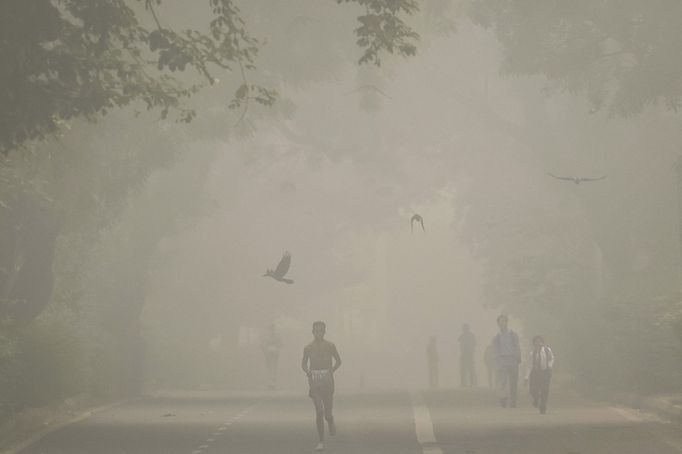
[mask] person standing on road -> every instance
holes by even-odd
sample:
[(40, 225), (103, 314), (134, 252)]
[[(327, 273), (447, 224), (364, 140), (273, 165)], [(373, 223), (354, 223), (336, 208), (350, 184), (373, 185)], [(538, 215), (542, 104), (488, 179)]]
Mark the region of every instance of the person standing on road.
[(519, 366), (521, 362), (521, 354), (518, 334), (508, 328), (508, 317), (502, 313), (497, 319), (497, 323), (499, 328), (499, 332), (494, 339), (495, 350), (498, 368), (497, 375), (498, 385), (501, 393), (500, 402), (501, 406), (507, 408), (508, 401), (512, 408), (516, 407), (518, 382)]
[(281, 339), (277, 333), (275, 325), (271, 323), (267, 335), (261, 340), (261, 348), (264, 354), (268, 375), (268, 388), (272, 390), (277, 389), (277, 372), (279, 355), (282, 347), (282, 343)]
[(477, 379), (474, 362), (474, 355), (476, 344), (476, 340), (475, 335), (471, 332), (469, 324), (465, 323), (462, 327), (462, 334), (460, 335), (458, 340), (460, 345), (460, 382), (462, 387), (475, 387), (477, 384)]
[(431, 336), (427, 345), (427, 351), (426, 349), (429, 381), (429, 389), (437, 389), (439, 382), (439, 357), (437, 347), (437, 336)]
[(324, 421), (326, 418), (329, 428), (329, 435), (335, 435), (336, 429), (332, 412), (333, 406), (334, 380), (334, 372), (340, 367), (342, 362), (335, 345), (324, 339), (326, 331), (326, 324), (321, 321), (315, 321), (312, 330), (314, 340), (304, 348), (301, 366), (308, 378), (309, 386), (309, 395), (313, 401), (316, 413), (316, 420), (319, 442), (315, 449), (321, 452), (324, 448)]
[(492, 341), (486, 348), (484, 354), (484, 361), (486, 369), (487, 375), (488, 384), (489, 388), (493, 388), (495, 381), (495, 370), (497, 366), (496, 363), (496, 357), (495, 346)]
[(526, 376), (526, 384), (529, 384), (530, 393), (533, 399), (533, 403), (534, 407), (539, 408), (540, 414), (546, 414), (546, 412), (549, 389), (555, 357), (549, 346), (545, 345), (543, 337), (538, 335), (533, 338), (533, 348), (529, 355), (528, 370)]

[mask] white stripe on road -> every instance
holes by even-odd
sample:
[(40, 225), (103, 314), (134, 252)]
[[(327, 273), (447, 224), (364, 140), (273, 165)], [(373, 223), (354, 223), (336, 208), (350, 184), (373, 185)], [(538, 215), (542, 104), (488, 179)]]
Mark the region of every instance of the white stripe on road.
[(641, 422), (644, 420), (637, 413), (636, 411), (619, 407), (610, 407), (611, 410), (623, 417), (629, 421), (636, 422)]
[(433, 429), (433, 424), (429, 410), (421, 394), (417, 392), (410, 393), (414, 416), (416, 436), (424, 454), (443, 454), (442, 450), (437, 444)]

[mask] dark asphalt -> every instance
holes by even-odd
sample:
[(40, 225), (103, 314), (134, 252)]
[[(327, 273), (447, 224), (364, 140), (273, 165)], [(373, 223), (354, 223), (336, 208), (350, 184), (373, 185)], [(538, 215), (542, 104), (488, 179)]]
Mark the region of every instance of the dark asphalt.
[[(428, 411), (417, 411), (418, 422), (415, 427), (414, 396), (404, 392), (337, 394), (335, 412), (339, 434), (327, 440), (326, 452), (349, 454), (558, 454), (682, 454), (682, 431), (679, 424), (662, 421), (655, 416), (585, 400), (569, 393), (555, 397), (548, 415), (540, 415), (524, 401), (517, 409), (502, 409), (495, 406), (495, 396), (486, 390), (465, 390), (422, 393)], [(281, 454), (313, 452), (316, 441), (313, 408), (307, 396), (277, 393), (241, 395), (180, 394), (176, 393), (117, 406), (56, 430), (19, 453), (28, 454)], [(424, 429), (435, 434), (435, 443), (420, 444), (418, 438), (424, 442)], [(414, 430), (423, 431), (420, 438)]]

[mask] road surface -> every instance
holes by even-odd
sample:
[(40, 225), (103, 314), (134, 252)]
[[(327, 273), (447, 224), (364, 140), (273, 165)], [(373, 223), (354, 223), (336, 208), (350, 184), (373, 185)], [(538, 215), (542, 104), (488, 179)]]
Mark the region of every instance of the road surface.
[[(326, 441), (326, 452), (345, 454), (648, 454), (682, 454), (682, 427), (653, 416), (584, 399), (569, 392), (555, 393), (547, 415), (540, 415), (525, 401), (516, 409), (504, 409), (496, 407), (494, 394), (485, 389), (429, 392), (367, 392), (337, 395), (335, 407), (338, 435)], [(228, 395), (201, 393), (174, 393), (119, 405), (58, 429), (18, 452), (22, 454), (296, 454), (312, 452), (316, 442), (313, 408), (307, 396), (283, 393)]]

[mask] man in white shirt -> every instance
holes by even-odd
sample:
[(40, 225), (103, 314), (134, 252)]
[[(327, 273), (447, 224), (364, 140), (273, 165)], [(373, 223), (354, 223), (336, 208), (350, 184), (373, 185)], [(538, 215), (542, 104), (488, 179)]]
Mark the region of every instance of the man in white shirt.
[(533, 405), (538, 408), (541, 414), (546, 414), (546, 409), (555, 356), (549, 346), (545, 345), (543, 337), (538, 335), (533, 338), (533, 348), (529, 354), (529, 358), (526, 377), (526, 383), (529, 384), (531, 396), (533, 397)]

